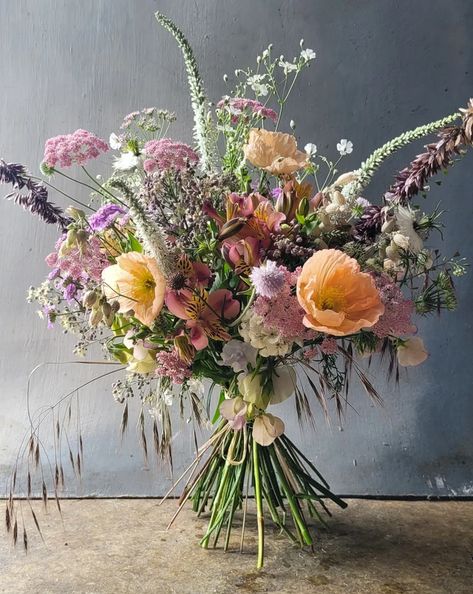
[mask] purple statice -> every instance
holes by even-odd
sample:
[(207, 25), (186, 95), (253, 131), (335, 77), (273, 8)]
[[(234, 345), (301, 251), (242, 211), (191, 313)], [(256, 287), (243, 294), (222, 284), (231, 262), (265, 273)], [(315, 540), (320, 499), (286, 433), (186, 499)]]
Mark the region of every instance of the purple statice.
[(258, 101), (246, 98), (234, 97), (233, 98), (225, 97), (217, 103), (217, 109), (226, 109), (231, 115), (231, 120), (233, 124), (237, 124), (241, 117), (256, 116), (257, 118), (270, 119), (275, 122), (278, 120), (278, 114), (272, 109), (268, 108)]
[(195, 165), (199, 160), (198, 156), (192, 148), (186, 144), (174, 141), (168, 138), (164, 138), (159, 140), (152, 140), (145, 143), (143, 152), (146, 158), (144, 162), (144, 168), (147, 173), (152, 173), (157, 170), (162, 171), (170, 170), (181, 171), (185, 170), (189, 165)]
[(53, 168), (58, 165), (61, 167), (69, 167), (74, 164), (83, 165), (88, 161), (98, 157), (99, 155), (108, 151), (109, 147), (107, 143), (92, 133), (82, 129), (80, 129), (71, 134), (61, 135), (46, 140), (43, 163), (49, 168)]
[[(13, 201), (32, 213), (38, 216), (45, 222), (49, 224), (57, 224), (64, 229), (70, 222), (61, 209), (48, 200), (48, 191), (44, 185), (31, 178), (23, 165), (15, 163), (7, 163), (0, 158), (0, 183), (10, 184), (15, 191), (8, 194), (5, 198)], [(28, 191), (22, 194), (22, 190)]]
[(64, 289), (63, 294), (64, 299), (68, 301), (68, 302), (72, 302), (76, 296), (78, 291), (76, 284), (72, 282), (68, 282), (68, 283), (64, 285)]
[(174, 384), (182, 384), (187, 379), (191, 377), (192, 373), (189, 366), (181, 359), (176, 349), (171, 350), (173, 351), (161, 351), (156, 356), (157, 366), (156, 373), (158, 376), (170, 378)]
[(276, 297), (280, 293), (284, 286), (286, 281), (286, 270), (283, 266), (278, 266), (275, 261), (267, 260), (264, 264), (258, 267), (254, 267), (250, 275), (251, 280), (255, 288), (256, 294), (270, 299)]
[(100, 232), (112, 226), (117, 219), (124, 221), (122, 216), (127, 214), (124, 208), (116, 204), (108, 203), (99, 208), (96, 212), (89, 217), (88, 220), (90, 227), (94, 232)]

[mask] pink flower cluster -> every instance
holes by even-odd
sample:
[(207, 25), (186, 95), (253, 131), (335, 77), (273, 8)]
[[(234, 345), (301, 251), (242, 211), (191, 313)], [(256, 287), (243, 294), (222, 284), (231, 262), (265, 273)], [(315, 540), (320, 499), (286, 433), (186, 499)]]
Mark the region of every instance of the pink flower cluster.
[(101, 276), (103, 269), (109, 266), (109, 262), (105, 254), (102, 252), (100, 240), (96, 236), (91, 236), (81, 247), (77, 246), (71, 247), (64, 256), (59, 256), (59, 252), (64, 240), (64, 236), (58, 240), (55, 251), (46, 256), (46, 263), (54, 270), (49, 274), (50, 278), (54, 278), (59, 272), (64, 276), (76, 281), (86, 281), (91, 279), (97, 282), (101, 282)]
[(178, 352), (175, 349), (171, 351), (161, 351), (156, 356), (157, 365), (156, 374), (159, 376), (170, 378), (175, 384), (182, 384), (184, 380), (191, 377), (192, 373), (189, 367), (179, 356)]
[(284, 267), (277, 267), (285, 272), (286, 282), (279, 292), (272, 298), (265, 297), (260, 295), (256, 300), (253, 307), (253, 311), (262, 318), (264, 327), (270, 331), (278, 332), (283, 340), (289, 341), (293, 341), (309, 339), (314, 335), (313, 331), (308, 329), (304, 326), (302, 321), (305, 313), (298, 302), (297, 297), (294, 293), (293, 288), (297, 281), (298, 272), (291, 273)]
[(49, 167), (54, 167), (59, 164), (60, 167), (69, 167), (74, 164), (83, 165), (88, 161), (95, 158), (109, 150), (109, 146), (106, 142), (95, 135), (85, 130), (80, 129), (71, 134), (61, 135), (48, 139), (45, 144), (44, 163)]
[(167, 138), (149, 141), (144, 145), (144, 152), (146, 159), (144, 162), (144, 168), (147, 173), (151, 173), (157, 170), (166, 170), (173, 169), (179, 171), (185, 169), (188, 163), (195, 165), (198, 161), (198, 157), (194, 150), (189, 146), (183, 143), (177, 142)]
[(411, 319), (414, 312), (414, 305), (413, 301), (406, 299), (398, 285), (394, 283), (390, 277), (386, 275), (382, 275), (375, 278), (376, 285), (380, 293), (381, 298), (385, 306), (385, 310), (378, 322), (370, 329), (374, 334), (380, 338), (385, 338), (391, 335), (396, 336), (410, 335), (416, 331)]
[(233, 97), (235, 98), (225, 98), (219, 101), (216, 108), (229, 110), (232, 116), (232, 123), (236, 124), (242, 115), (248, 114), (252, 114), (262, 118), (267, 118), (276, 122), (278, 117), (277, 113), (272, 109), (266, 107), (258, 101), (245, 98)]

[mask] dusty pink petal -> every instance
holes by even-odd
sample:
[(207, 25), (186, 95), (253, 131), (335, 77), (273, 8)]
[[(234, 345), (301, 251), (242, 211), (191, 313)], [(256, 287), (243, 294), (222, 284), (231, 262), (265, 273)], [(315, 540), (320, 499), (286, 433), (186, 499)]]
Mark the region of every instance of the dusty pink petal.
[(186, 310), (192, 298), (192, 294), (187, 290), (178, 292), (168, 290), (166, 293), (165, 302), (166, 306), (172, 314), (176, 316), (181, 319), (189, 319), (189, 316)]
[(193, 320), (189, 320), (186, 325), (190, 330), (190, 340), (192, 344), (197, 350), (201, 350), (205, 349), (208, 345), (208, 338), (202, 327), (197, 322)]

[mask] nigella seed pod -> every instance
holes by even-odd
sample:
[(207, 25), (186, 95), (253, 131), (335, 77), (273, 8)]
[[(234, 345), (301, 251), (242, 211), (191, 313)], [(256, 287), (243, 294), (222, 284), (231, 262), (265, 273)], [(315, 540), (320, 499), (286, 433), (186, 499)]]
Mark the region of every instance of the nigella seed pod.
[(101, 308), (100, 307), (98, 308), (92, 309), (91, 313), (89, 317), (89, 322), (90, 326), (95, 327), (100, 323), (103, 317), (103, 313)]
[(235, 235), (242, 229), (246, 222), (245, 218), (238, 217), (231, 219), (223, 225), (217, 238), (221, 241)]
[(101, 307), (102, 309), (103, 315), (105, 318), (109, 317), (112, 312), (112, 308), (110, 304), (108, 302), (104, 302)]
[(94, 305), (97, 301), (98, 297), (97, 293), (93, 290), (88, 290), (84, 295), (82, 301), (83, 306), (87, 308), (90, 308), (94, 306)]

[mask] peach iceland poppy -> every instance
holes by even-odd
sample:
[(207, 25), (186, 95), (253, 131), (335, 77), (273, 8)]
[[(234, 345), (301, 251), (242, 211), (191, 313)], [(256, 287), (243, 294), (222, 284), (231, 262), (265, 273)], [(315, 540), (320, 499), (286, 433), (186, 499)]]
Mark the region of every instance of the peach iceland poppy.
[(244, 147), (244, 153), (245, 157), (250, 163), (275, 175), (287, 175), (291, 174), (307, 165), (307, 154), (297, 149), (296, 139), (293, 135), (277, 132), (271, 132), (266, 130), (254, 128), (250, 130), (248, 142)]
[(120, 306), (119, 313), (134, 312), (134, 316), (143, 324), (150, 326), (156, 318), (163, 306), (166, 287), (166, 281), (155, 260), (138, 252), (128, 252), (117, 257), (116, 264), (106, 267), (102, 273), (104, 295), (110, 300), (117, 301)]
[(373, 326), (384, 312), (384, 306), (371, 275), (361, 272), (358, 262), (339, 250), (331, 249), (325, 249), (317, 252), (306, 261), (303, 267), (297, 283), (297, 295), (299, 303), (306, 313), (303, 322), (305, 326), (335, 336), (344, 336), (355, 333), (361, 329)]

